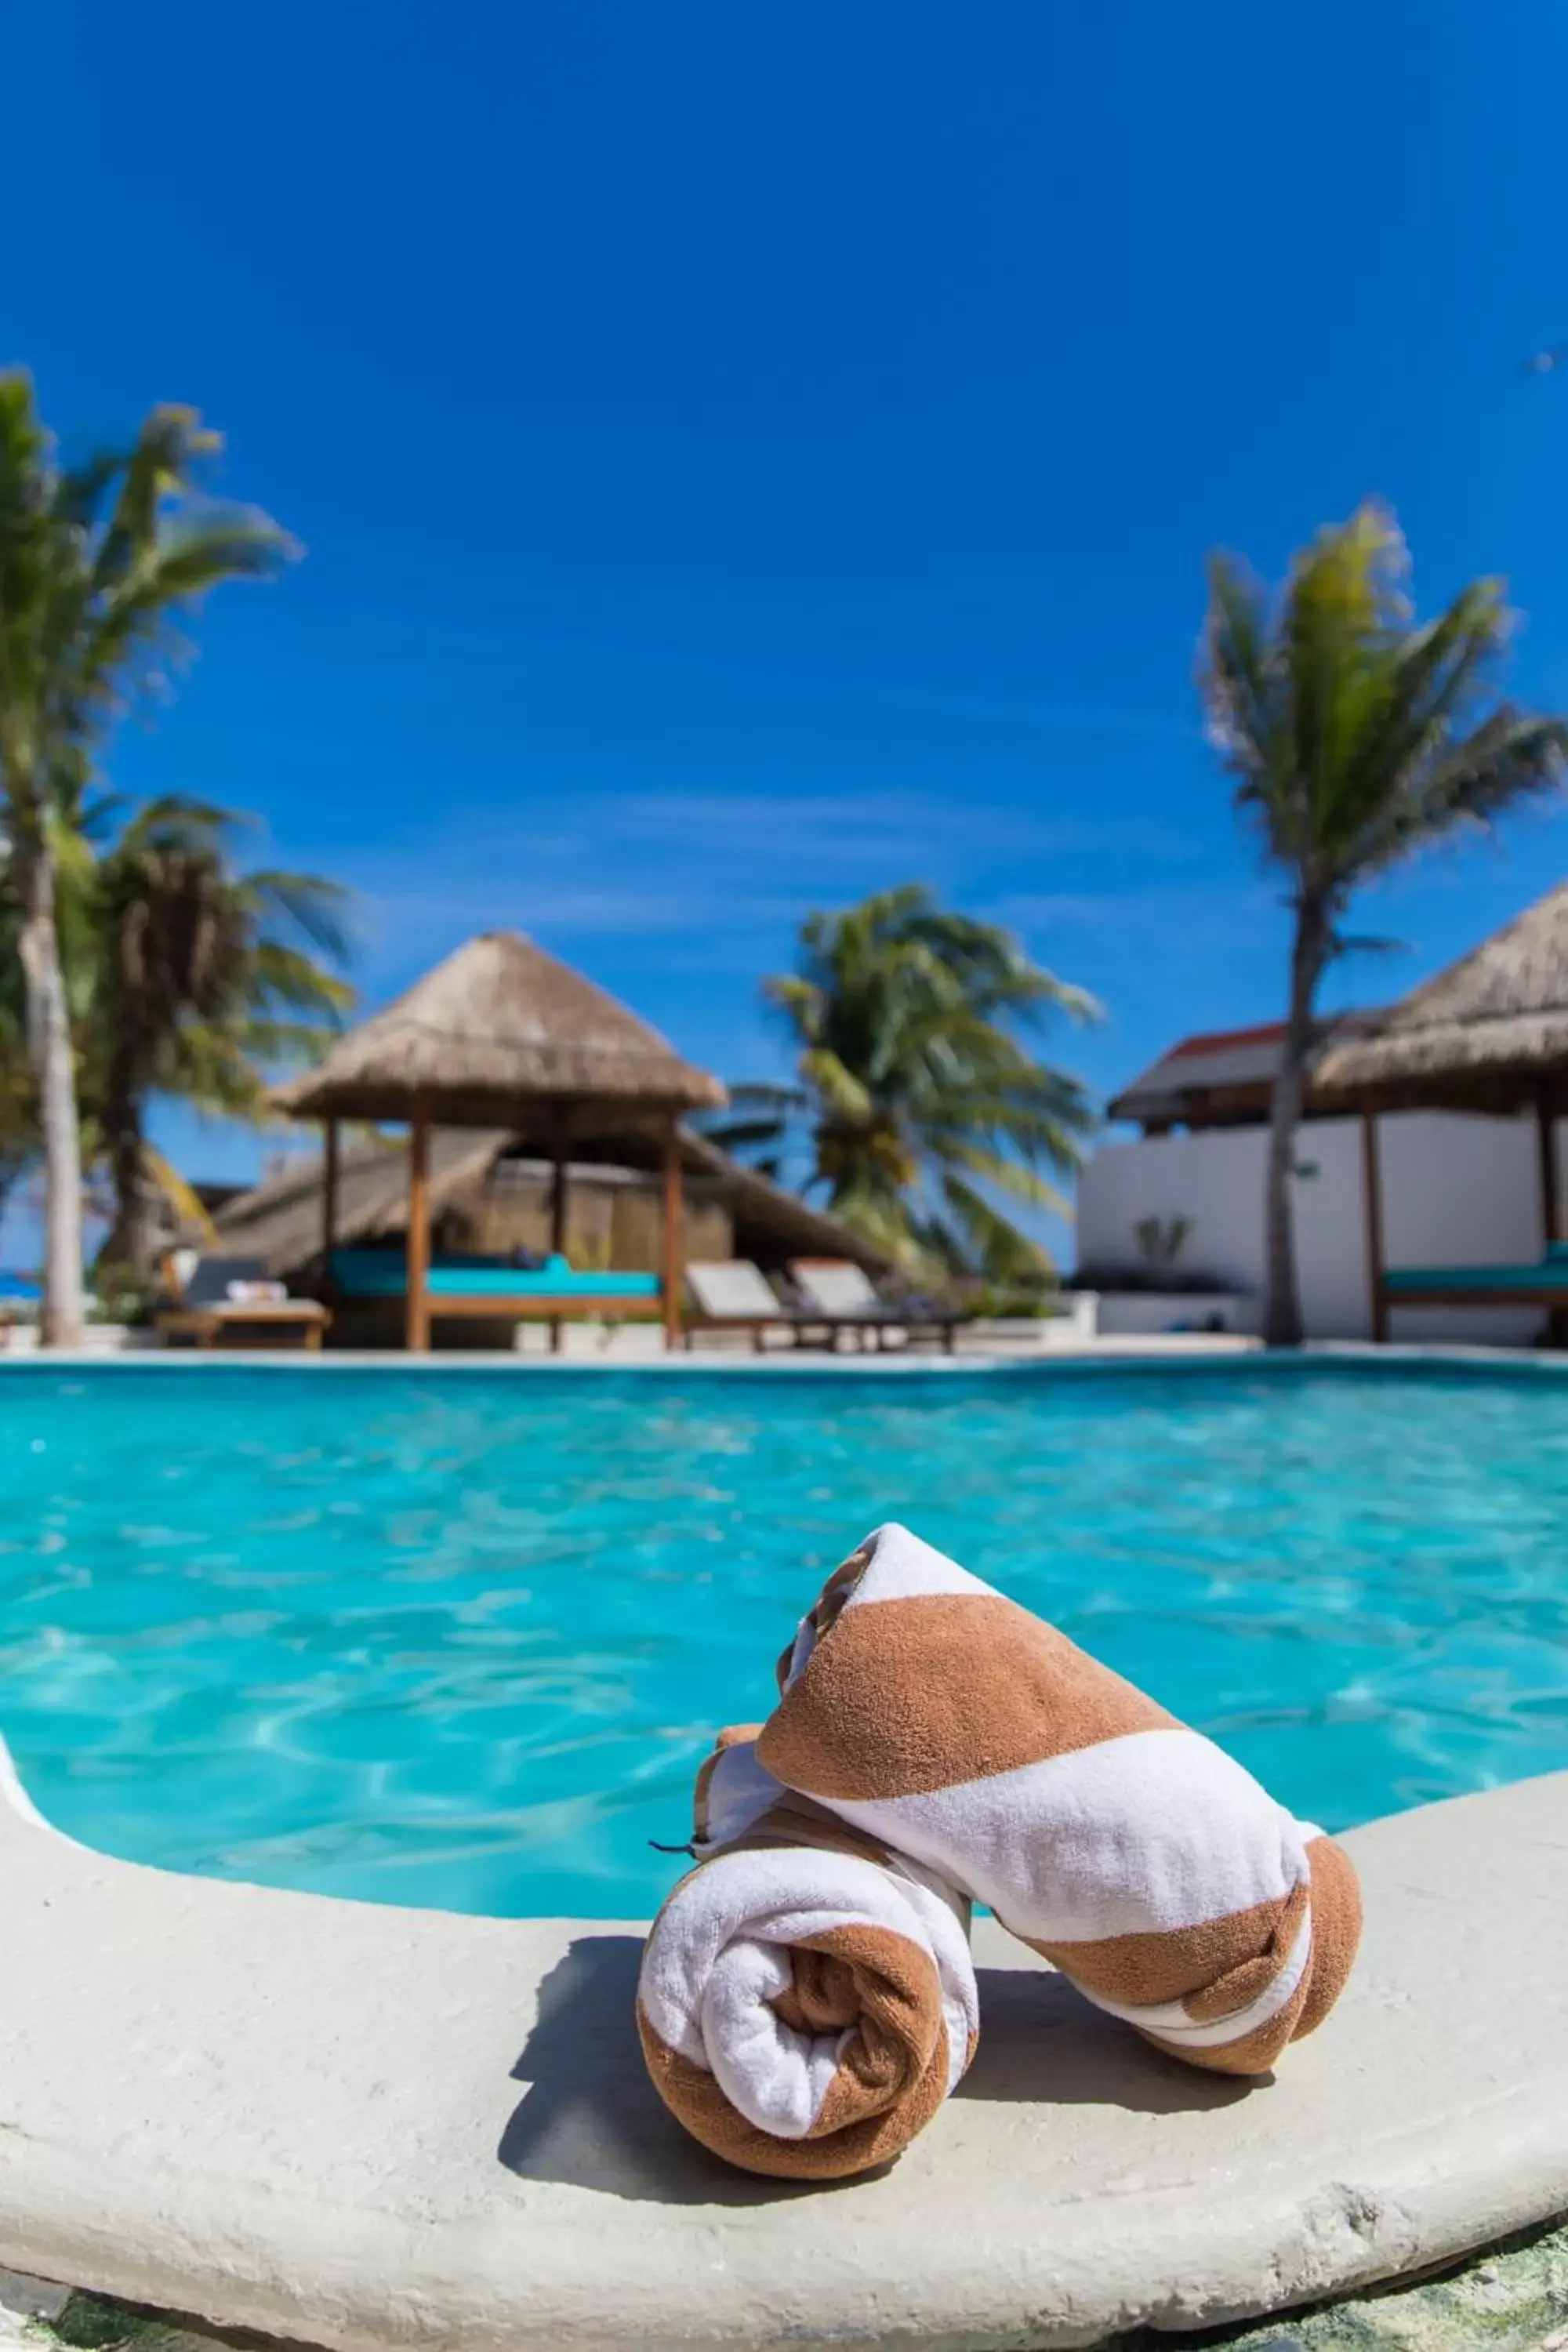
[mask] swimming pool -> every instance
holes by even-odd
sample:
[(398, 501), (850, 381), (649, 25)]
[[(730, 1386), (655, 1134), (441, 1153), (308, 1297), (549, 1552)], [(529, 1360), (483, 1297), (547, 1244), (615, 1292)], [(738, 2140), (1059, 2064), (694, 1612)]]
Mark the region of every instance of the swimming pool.
[(1226, 1744), (1300, 1814), (1331, 1826), (1568, 1764), (1568, 1379), (1412, 1367), (1257, 1363), (1198, 1368), (937, 1373), (573, 1373), (209, 1368), (0, 1372), (0, 1724), (37, 1807), (66, 1832), (111, 1853), (174, 1868), (363, 1897), (503, 1914), (644, 1915), (682, 1866), (647, 1845), (688, 1835), (690, 1779), (716, 1725), (767, 1710), (773, 1659), (825, 1575), (874, 1523), (900, 1517)]

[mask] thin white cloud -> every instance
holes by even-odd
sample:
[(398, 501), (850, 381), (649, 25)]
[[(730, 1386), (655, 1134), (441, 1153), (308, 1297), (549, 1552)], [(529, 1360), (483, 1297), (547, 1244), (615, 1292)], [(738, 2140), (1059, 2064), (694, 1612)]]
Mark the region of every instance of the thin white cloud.
[(905, 875), (934, 858), (1004, 856), (1136, 856), (1167, 865), (1192, 864), (1196, 851), (1189, 833), (1153, 820), (1104, 817), (986, 801), (968, 794), (886, 791), (848, 793), (721, 793), (675, 790), (609, 798), (598, 804), (598, 825), (624, 839), (659, 842), (700, 851), (765, 849), (805, 868), (872, 855), (885, 861), (901, 855)]
[(493, 811), (334, 859), (337, 870), (361, 895), (370, 945), (363, 982), (373, 992), (391, 975), (405, 977), (483, 928), (518, 927), (569, 951), (574, 942), (635, 938), (664, 970), (758, 970), (788, 952), (788, 940), (811, 909), (847, 905), (874, 889), (922, 879), (951, 898), (1024, 929), (1107, 929), (1127, 919), (1129, 900), (1120, 893), (1068, 888), (1008, 893), (998, 883), (1022, 867), (1121, 871), (1129, 856), (1160, 864), (1173, 876), (1194, 854), (1186, 838), (1156, 826), (985, 806), (929, 793), (864, 792), (846, 794), (679, 791), (559, 796), (542, 826)]

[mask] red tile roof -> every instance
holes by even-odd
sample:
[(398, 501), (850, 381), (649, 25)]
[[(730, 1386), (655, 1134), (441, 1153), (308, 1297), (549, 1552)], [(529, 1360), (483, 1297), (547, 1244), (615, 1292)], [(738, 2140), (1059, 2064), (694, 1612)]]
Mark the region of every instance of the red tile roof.
[(1175, 1045), (1161, 1058), (1167, 1063), (1184, 1057), (1245, 1045), (1279, 1042), (1284, 1038), (1286, 1025), (1282, 1021), (1246, 1028), (1213, 1033), (1196, 1033)]
[[(1109, 1118), (1158, 1124), (1180, 1123), (1194, 1110), (1210, 1122), (1228, 1109), (1244, 1119), (1262, 1116), (1260, 1098), (1272, 1087), (1287, 1027), (1282, 1021), (1232, 1030), (1191, 1034), (1170, 1047), (1107, 1107)], [(1365, 1034), (1379, 1016), (1374, 1013), (1359, 1011), (1331, 1016), (1321, 1024), (1321, 1044)]]

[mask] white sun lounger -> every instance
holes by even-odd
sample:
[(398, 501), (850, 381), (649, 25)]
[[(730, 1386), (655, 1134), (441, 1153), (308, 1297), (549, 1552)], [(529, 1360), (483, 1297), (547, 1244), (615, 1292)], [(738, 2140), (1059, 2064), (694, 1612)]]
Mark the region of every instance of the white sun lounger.
[(789, 1272), (802, 1300), (804, 1320), (826, 1328), (836, 1348), (840, 1330), (875, 1331), (879, 1348), (885, 1330), (898, 1330), (911, 1338), (918, 1334), (937, 1336), (949, 1352), (952, 1350), (954, 1331), (963, 1316), (924, 1301), (898, 1305), (883, 1300), (862, 1267), (847, 1260), (800, 1259), (790, 1262)]
[(797, 1318), (782, 1305), (761, 1271), (750, 1261), (690, 1263), (686, 1269), (686, 1282), (692, 1304), (684, 1320), (685, 1346), (691, 1349), (697, 1330), (728, 1328), (750, 1331), (754, 1350), (763, 1349), (764, 1330), (771, 1326), (793, 1327)]

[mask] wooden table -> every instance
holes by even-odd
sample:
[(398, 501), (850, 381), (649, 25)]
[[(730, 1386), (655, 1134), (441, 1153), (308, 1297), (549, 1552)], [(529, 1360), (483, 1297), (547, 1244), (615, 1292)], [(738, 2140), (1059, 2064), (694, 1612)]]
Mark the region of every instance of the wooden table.
[(198, 1307), (178, 1307), (159, 1311), (155, 1327), (168, 1339), (189, 1339), (195, 1346), (209, 1349), (216, 1345), (226, 1328), (237, 1326), (298, 1329), (307, 1349), (319, 1351), (331, 1319), (329, 1310), (314, 1300), (289, 1298), (281, 1300), (230, 1301)]

